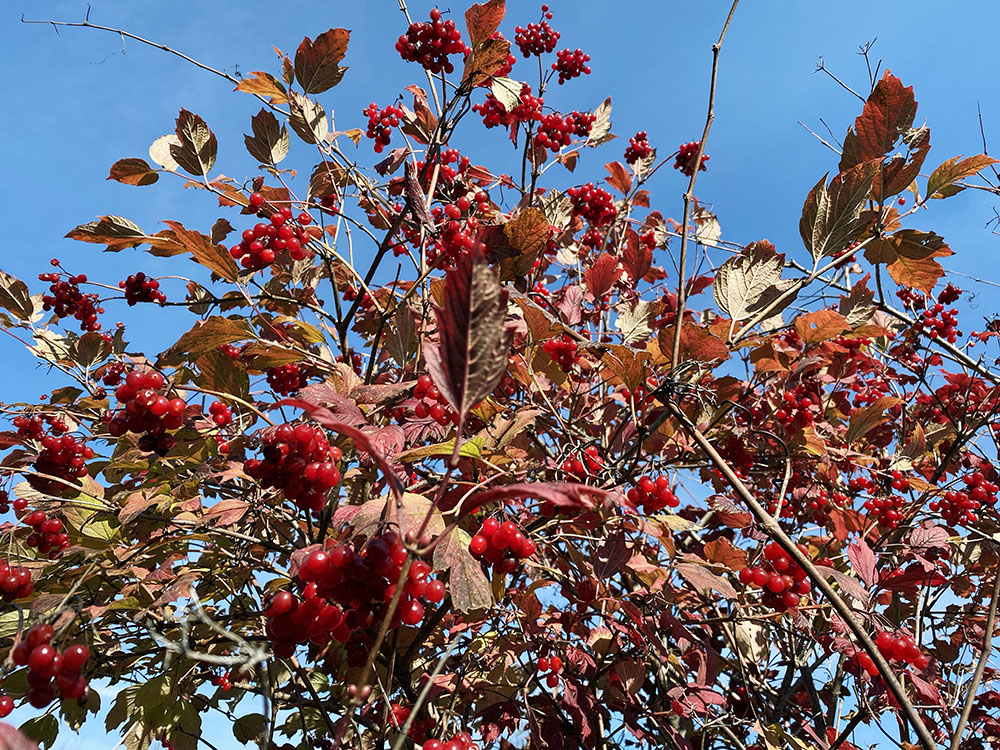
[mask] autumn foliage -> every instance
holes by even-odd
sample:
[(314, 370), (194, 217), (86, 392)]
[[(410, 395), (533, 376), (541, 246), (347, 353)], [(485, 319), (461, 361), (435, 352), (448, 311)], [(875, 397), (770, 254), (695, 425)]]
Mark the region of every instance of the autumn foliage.
[[(504, 0), (489, 0), (460, 14), (437, 11), (403, 26), (392, 57), (414, 73), (406, 92), (384, 91), (343, 131), (332, 131), (322, 96), (345, 76), (350, 31), (332, 28), (279, 58), (277, 69), (234, 79), (240, 101), (260, 100), (243, 142), (263, 171), (244, 181), (221, 175), (226, 152), (239, 144), (185, 109), (144, 158), (121, 158), (109, 178), (137, 188), (195, 190), (218, 205), (218, 222), (198, 228), (164, 216), (165, 229), (147, 231), (113, 210), (66, 236), (118, 254), (123, 267), (137, 251), (173, 259), (182, 285), (123, 268), (122, 278), (89, 279), (84, 254), (53, 262), (31, 285), (0, 271), (0, 323), (62, 382), (39, 403), (0, 403), (7, 429), (1, 433), (0, 715), (23, 703), (39, 714), (16, 731), (0, 725), (0, 747), (26, 747), (94, 719), (101, 706), (94, 681), (117, 689), (106, 724), (131, 749), (201, 747), (204, 717), (219, 711), (234, 732), (210, 747), (614, 750), (628, 748), (847, 748), (882, 731), (907, 746), (981, 748), (1000, 745), (998, 671), (989, 663), (998, 597), (1000, 374), (995, 365), (996, 326), (965, 313), (943, 264), (953, 251), (927, 224), (995, 159), (982, 155), (929, 164), (930, 136), (910, 87), (886, 70), (845, 135), (840, 158), (805, 196), (799, 226), (804, 247), (777, 248), (761, 237), (722, 242), (716, 217), (694, 198), (698, 176), (711, 168), (709, 127), (674, 149), (649, 125), (637, 133), (612, 134), (611, 98), (593, 109), (573, 101), (573, 81), (601, 63), (582, 50), (562, 47), (554, 12), (506, 20)], [(164, 352), (145, 351), (141, 330), (108, 324), (136, 304), (186, 307), (190, 324)], [(493, 171), (491, 154), (459, 151), (455, 132), (480, 128), (519, 159), (514, 175)], [(657, 204), (647, 185), (656, 173), (688, 188), (686, 204)], [(694, 248), (715, 271), (691, 274)]]

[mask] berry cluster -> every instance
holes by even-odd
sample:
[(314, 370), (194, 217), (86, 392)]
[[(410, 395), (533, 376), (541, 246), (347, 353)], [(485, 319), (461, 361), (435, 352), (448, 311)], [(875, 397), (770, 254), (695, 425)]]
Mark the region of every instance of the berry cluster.
[[(57, 318), (73, 317), (81, 322), (81, 331), (97, 331), (102, 328), (97, 319), (98, 314), (102, 314), (105, 310), (96, 303), (100, 297), (96, 294), (85, 294), (80, 291), (79, 284), (87, 282), (87, 276), (83, 274), (73, 276), (68, 274), (66, 279), (62, 280), (60, 274), (54, 272), (39, 274), (39, 281), (50, 282), (49, 293), (42, 296), (43, 310), (53, 312)], [(58, 260), (53, 259), (53, 265), (58, 265)]]
[(914, 327), (915, 331), (924, 331), (930, 338), (944, 340), (953, 345), (962, 332), (957, 329), (958, 317), (958, 310), (954, 308), (947, 309), (939, 302), (926, 308)]
[(556, 688), (560, 683), (559, 673), (563, 670), (563, 662), (561, 657), (557, 655), (549, 657), (540, 657), (537, 661), (536, 666), (539, 676), (546, 673), (545, 677), (546, 685), (550, 688)]
[(119, 288), (123, 289), (128, 306), (133, 306), (141, 302), (154, 302), (164, 306), (167, 300), (165, 295), (159, 289), (159, 281), (154, 278), (148, 277), (141, 271), (133, 275), (128, 276), (126, 280), (119, 282)]
[(233, 416), (231, 407), (219, 401), (213, 401), (210, 405), (209, 410), (212, 420), (217, 426), (222, 427), (229, 425), (232, 422)]
[[(689, 142), (679, 146), (674, 166), (675, 169), (679, 169), (682, 174), (689, 177), (693, 175), (695, 170), (694, 162), (700, 147), (700, 142)], [(707, 155), (702, 155), (699, 167), (700, 171), (704, 171), (708, 168), (704, 164), (711, 158)]]
[(179, 428), (183, 422), (186, 402), (180, 397), (169, 398), (166, 392), (161, 392), (165, 384), (163, 376), (159, 372), (134, 370), (125, 377), (125, 382), (116, 389), (115, 394), (119, 403), (123, 408), (107, 417), (109, 433), (114, 437), (120, 437), (129, 432), (142, 435), (137, 445), (142, 450), (164, 455), (174, 446), (174, 438), (165, 431)]
[(126, 366), (124, 362), (114, 361), (106, 365), (101, 375), (104, 386), (114, 387), (119, 386), (126, 371)]
[[(328, 544), (326, 549), (316, 549), (305, 558), (298, 570), (299, 592), (279, 591), (272, 598), (265, 613), (268, 617), (266, 632), (274, 644), (274, 653), (284, 658), (291, 655), (297, 645), (309, 642), (323, 646), (333, 639), (344, 644), (361, 638), (361, 631), (381, 622), (393, 597), (408, 554), (398, 534), (388, 532), (370, 540), (358, 553), (348, 544)], [(414, 626), (423, 619), (426, 603), (437, 603), (443, 600), (447, 589), (442, 581), (428, 578), (432, 570), (425, 561), (417, 560), (411, 564), (398, 605), (389, 626), (395, 628), (402, 624)]]
[(617, 212), (613, 198), (610, 193), (596, 186), (592, 183), (588, 183), (582, 186), (568, 189), (567, 194), (571, 201), (574, 215), (581, 217), (596, 227), (605, 226), (615, 219)]
[(538, 130), (534, 138), (534, 144), (539, 148), (546, 148), (557, 153), (562, 147), (570, 145), (573, 136), (586, 137), (590, 132), (596, 116), (591, 113), (583, 113), (574, 111), (564, 117), (558, 113), (545, 114), (537, 118), (539, 123)]
[(489, 517), (484, 520), (480, 529), (470, 542), (469, 550), (472, 555), (492, 565), (495, 570), (506, 573), (513, 573), (517, 568), (520, 561), (533, 555), (537, 549), (535, 543), (523, 534), (512, 521), (499, 522), (496, 518)]
[(559, 73), (558, 83), (562, 84), (566, 81), (584, 75), (589, 75), (591, 71), (590, 67), (585, 64), (591, 60), (590, 55), (583, 53), (581, 49), (571, 50), (567, 48), (559, 51), (557, 54), (557, 62), (552, 64), (552, 69)]
[(64, 525), (60, 519), (49, 516), (42, 510), (35, 510), (25, 516), (22, 520), (25, 524), (33, 529), (24, 542), (30, 547), (37, 548), (40, 553), (47, 554), (50, 559), (57, 559), (61, 554), (62, 550), (69, 546), (69, 536), (64, 530)]
[(271, 367), (265, 371), (267, 381), (270, 388), (281, 395), (289, 395), (305, 387), (310, 375), (310, 369), (305, 365), (293, 363)]
[(10, 564), (5, 561), (0, 560), (0, 596), (6, 603), (31, 595), (34, 590), (34, 586), (29, 569), (19, 566)]
[(774, 414), (775, 419), (787, 427), (794, 429), (795, 427), (802, 428), (813, 423), (815, 415), (812, 407), (817, 407), (816, 413), (818, 413), (819, 398), (807, 391), (805, 386), (800, 385), (785, 393), (783, 398), (784, 402), (782, 406), (777, 409)]
[[(409, 737), (418, 743), (423, 743), (428, 734), (436, 727), (437, 721), (433, 718), (428, 716), (413, 721), (408, 733)], [(390, 703), (391, 721), (394, 728), (401, 730), (412, 714), (412, 708), (401, 703)]]
[(464, 731), (455, 734), (449, 739), (430, 739), (424, 742), (422, 746), (423, 750), (480, 750), (480, 746), (474, 743), (470, 734)]
[(648, 476), (643, 476), (639, 478), (637, 486), (630, 489), (627, 494), (627, 498), (630, 505), (637, 509), (641, 508), (643, 512), (648, 514), (658, 512), (667, 507), (674, 508), (679, 505), (679, 500), (671, 488), (669, 478), (663, 474), (654, 479)]
[(11, 660), (18, 666), (27, 666), (29, 670), (27, 680), (29, 688), (27, 698), (30, 705), (39, 709), (46, 708), (55, 698), (57, 689), (62, 699), (76, 700), (84, 696), (88, 688), (88, 681), (80, 673), (91, 655), (87, 646), (80, 644), (70, 645), (61, 653), (50, 644), (55, 632), (49, 624), (39, 623), (30, 628), (24, 639), (16, 644), (11, 653)]
[(337, 465), (343, 456), (339, 447), (331, 446), (325, 433), (320, 427), (301, 423), (296, 425), (286, 424), (264, 430), (262, 436), (262, 458), (247, 459), (244, 463), (245, 472), (264, 487), (280, 490), (302, 510), (309, 509), (317, 515), (326, 503), (326, 492), (340, 482), (341, 476)]
[(904, 514), (901, 510), (904, 504), (904, 498), (897, 496), (889, 496), (885, 497), (873, 497), (866, 500), (862, 507), (869, 513), (876, 515), (878, 524), (882, 527), (888, 529), (893, 529), (903, 520)]
[(549, 339), (543, 343), (543, 350), (564, 372), (568, 372), (579, 359), (577, 342), (571, 337), (565, 334), (563, 336), (556, 338)]
[(590, 477), (597, 475), (604, 467), (604, 462), (596, 445), (590, 445), (582, 451), (582, 459), (578, 457), (565, 460), (561, 466), (562, 471), (581, 480), (585, 480)]
[(629, 144), (624, 154), (624, 158), (628, 164), (633, 165), (641, 159), (646, 158), (652, 154), (652, 148), (647, 139), (648, 138), (647, 131), (640, 131), (630, 138)]
[(895, 636), (886, 631), (880, 631), (876, 637), (875, 642), (878, 650), (886, 660), (902, 662), (910, 665), (919, 670), (925, 669), (929, 663), (929, 658), (922, 653), (913, 636), (905, 633)]
[(232, 689), (232, 685), (229, 671), (221, 675), (214, 676), (212, 680), (212, 684), (220, 688), (222, 691), (227, 692)]
[(941, 497), (930, 502), (928, 507), (933, 512), (939, 512), (948, 524), (953, 525), (974, 523), (978, 521), (978, 511), (985, 505), (994, 506), (997, 501), (998, 485), (992, 482), (988, 482), (981, 471), (976, 471), (963, 477), (964, 489), (945, 492)]
[(419, 401), (414, 407), (414, 413), (417, 418), (422, 419), (429, 417), (433, 419), (442, 426), (452, 423), (457, 423), (458, 415), (451, 409), (446, 398), (433, 383), (429, 375), (421, 375), (418, 379), (414, 391), (414, 397)]
[(373, 101), (362, 113), (369, 118), (366, 134), (368, 138), (375, 141), (373, 150), (377, 153), (381, 153), (384, 147), (390, 143), (392, 129), (399, 125), (399, 118), (403, 117), (403, 111), (398, 107), (391, 105), (380, 111), (377, 105)]
[(548, 23), (553, 17), (547, 5), (542, 5), (542, 12), (544, 16), (540, 23), (529, 23), (526, 27), (516, 26), (515, 31), (515, 42), (526, 59), (532, 55), (539, 56), (544, 53), (551, 53), (555, 48), (560, 37), (560, 33), (552, 29)]
[(40, 492), (51, 495), (60, 495), (66, 492), (68, 488), (66, 482), (75, 484), (75, 480), (88, 475), (88, 470), (84, 462), (94, 457), (94, 450), (70, 434), (48, 434), (41, 437), (41, 448), (32, 466), (37, 474), (29, 476), (28, 480), (32, 487)]
[[(764, 563), (759, 566), (744, 568), (739, 571), (739, 580), (745, 585), (763, 589), (762, 604), (781, 613), (798, 606), (802, 597), (811, 591), (811, 585), (804, 570), (792, 561), (791, 557), (774, 541), (765, 546), (763, 554)], [(799, 545), (799, 549), (805, 554), (809, 551), (804, 545)]]
[(452, 20), (442, 21), (440, 9), (431, 9), (429, 22), (415, 22), (410, 25), (405, 35), (398, 37), (395, 47), (404, 61), (417, 62), (433, 74), (444, 72), (449, 74), (454, 71), (454, 65), (447, 59), (450, 54), (471, 54), (471, 49), (464, 44), (459, 31)]
[[(291, 207), (285, 206), (271, 215), (268, 222), (259, 222), (251, 229), (243, 230), (241, 243), (230, 247), (230, 254), (246, 269), (255, 271), (265, 268), (274, 262), (280, 253), (287, 251), (289, 258), (296, 261), (306, 258), (308, 253), (306, 247), (310, 237), (305, 228), (312, 222), (312, 215), (302, 211), (294, 222)], [(263, 195), (254, 192), (251, 196), (251, 207), (257, 205), (258, 209), (262, 207)], [(260, 202), (256, 201), (254, 196), (260, 196)]]

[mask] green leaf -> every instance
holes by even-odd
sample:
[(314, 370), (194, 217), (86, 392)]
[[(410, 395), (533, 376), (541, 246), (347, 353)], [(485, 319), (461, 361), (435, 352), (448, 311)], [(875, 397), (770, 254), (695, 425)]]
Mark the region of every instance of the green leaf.
[(234, 736), (238, 742), (245, 744), (256, 741), (266, 734), (267, 723), (267, 719), (263, 714), (255, 713), (238, 718), (233, 724), (233, 732)]
[[(428, 446), (424, 446), (397, 454), (395, 459), (400, 462), (408, 463), (429, 457), (449, 457), (453, 454), (455, 443), (453, 439), (448, 441)], [(459, 456), (467, 458), (481, 458), (482, 452), (483, 439), (478, 437), (473, 438), (463, 441), (459, 448)]]
[(30, 739), (41, 745), (45, 748), (51, 748), (55, 742), (59, 731), (59, 723), (55, 715), (51, 713), (44, 713), (23, 723), (19, 728), (22, 733)]

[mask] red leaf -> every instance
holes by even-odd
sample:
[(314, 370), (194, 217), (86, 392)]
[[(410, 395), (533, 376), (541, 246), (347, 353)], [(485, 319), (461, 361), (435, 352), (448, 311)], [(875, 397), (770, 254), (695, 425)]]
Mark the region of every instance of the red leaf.
[(725, 537), (721, 537), (705, 544), (702, 552), (707, 561), (719, 563), (734, 571), (739, 571), (747, 566), (747, 556), (745, 551), (737, 548)]
[(158, 172), (151, 167), (146, 161), (140, 158), (126, 158), (118, 161), (112, 165), (108, 179), (131, 185), (143, 186), (155, 183), (158, 179)]
[(628, 193), (631, 188), (632, 178), (624, 166), (620, 162), (615, 161), (604, 165), (610, 176), (605, 180), (615, 189), (624, 194)]
[(945, 577), (934, 571), (926, 571), (920, 563), (908, 565), (905, 570), (896, 572), (885, 577), (880, 585), (882, 589), (916, 594), (919, 589), (925, 585), (934, 586), (939, 586), (947, 581)]
[(593, 569), (596, 576), (601, 579), (606, 579), (623, 570), (631, 555), (631, 551), (626, 544), (624, 529), (620, 526), (601, 541), (594, 551)]
[(466, 10), (465, 15), (466, 26), (472, 46), (476, 49), (488, 40), (493, 33), (497, 31), (505, 15), (505, 0), (487, 0), (487, 2), (473, 5)]
[[(631, 280), (636, 283), (644, 277), (651, 267), (653, 255), (652, 250), (649, 246), (639, 240), (639, 235), (630, 227), (626, 232), (626, 240), (622, 255), (622, 263)], [(711, 284), (711, 277), (698, 277), (707, 280), (707, 284)]]
[(583, 509), (592, 509), (596, 507), (595, 500), (605, 500), (617, 497), (616, 493), (582, 484), (565, 482), (546, 482), (544, 483), (529, 483), (506, 485), (482, 492), (470, 498), (473, 504), (479, 507), (495, 501), (517, 498), (535, 498), (548, 501), (558, 508)]
[(507, 368), (512, 332), (505, 324), (507, 296), (482, 254), (477, 252), (461, 257), (455, 268), (446, 274), (443, 292), (443, 306), (435, 308), (440, 340), (425, 342), (424, 354), (428, 370), (435, 384), (459, 416), (459, 431), (470, 410), (491, 392)]
[(863, 539), (848, 544), (847, 554), (853, 568), (863, 582), (868, 586), (872, 586), (878, 583), (879, 577), (877, 566), (877, 558), (875, 554)]
[(604, 252), (597, 260), (584, 274), (584, 279), (588, 290), (595, 299), (599, 299), (610, 290), (619, 279), (623, 272), (619, 265), (618, 259)]
[(339, 65), (346, 53), (351, 31), (341, 28), (327, 30), (314, 40), (305, 37), (297, 49), (294, 65), (295, 76), (306, 94), (318, 94), (340, 83), (346, 68)]
[(713, 573), (701, 565), (694, 563), (677, 563), (675, 569), (684, 578), (700, 593), (704, 594), (710, 591), (716, 591), (727, 599), (734, 600), (738, 598), (738, 594), (728, 580)]
[(843, 153), (839, 168), (843, 172), (860, 163), (876, 159), (880, 160), (892, 151), (896, 140), (912, 127), (917, 108), (912, 87), (906, 87), (887, 69), (882, 79), (871, 93), (860, 116), (856, 119), (853, 131), (849, 130), (844, 142)]

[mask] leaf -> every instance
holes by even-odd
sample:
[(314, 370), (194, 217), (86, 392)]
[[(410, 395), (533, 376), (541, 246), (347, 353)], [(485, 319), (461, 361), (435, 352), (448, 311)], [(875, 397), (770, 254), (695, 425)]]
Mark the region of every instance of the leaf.
[(720, 537), (704, 545), (703, 554), (707, 561), (721, 564), (733, 571), (738, 571), (747, 567), (747, 555), (744, 550), (734, 547), (726, 537)]
[(877, 558), (875, 554), (862, 538), (848, 544), (847, 555), (853, 568), (865, 585), (870, 587), (876, 585), (880, 579), (877, 566)]
[(486, 40), (480, 48), (474, 48), (473, 52), (467, 57), (463, 73), (463, 85), (477, 86), (487, 81), (499, 70), (504, 66), (510, 53), (511, 45), (510, 41), (500, 38)]
[(631, 188), (632, 178), (624, 165), (616, 161), (607, 163), (604, 165), (610, 176), (605, 179), (613, 188), (626, 195)]
[(108, 245), (111, 250), (118, 251), (126, 247), (134, 247), (151, 240), (140, 227), (124, 217), (110, 215), (100, 217), (98, 221), (81, 225), (68, 232), (64, 237), (80, 241)]
[(356, 534), (368, 537), (374, 536), (382, 525), (390, 525), (396, 528), (401, 524), (400, 532), (404, 535), (417, 532), (423, 524), (425, 518), (430, 514), (425, 531), (432, 537), (441, 534), (445, 529), (445, 522), (438, 509), (434, 509), (430, 500), (420, 495), (404, 492), (401, 497), (401, 506), (397, 511), (396, 502), (391, 495), (373, 499), (363, 504), (352, 520), (352, 525)]
[(315, 144), (323, 141), (329, 131), (328, 121), (322, 106), (315, 101), (295, 92), (291, 92), (290, 99), (290, 111), (289, 124), (299, 137), (309, 144)]
[(182, 108), (176, 120), (175, 133), (180, 142), (170, 144), (169, 153), (182, 169), (195, 176), (207, 176), (215, 162), (217, 154), (217, 141), (215, 136), (201, 117)]
[[(163, 355), (168, 358), (170, 354), (186, 354), (191, 361), (223, 345), (256, 337), (253, 329), (243, 318), (229, 319), (213, 315), (206, 320), (197, 322), (190, 330), (183, 334)], [(178, 361), (170, 357), (170, 363)]]
[(610, 132), (612, 123), (611, 118), (611, 97), (609, 97), (593, 112), (595, 119), (587, 140), (588, 145), (594, 146), (599, 145), (614, 137)]
[(639, 235), (631, 228), (626, 229), (625, 243), (622, 252), (622, 265), (634, 284), (638, 283), (649, 271), (652, 265), (653, 253), (652, 248), (640, 240)]
[(927, 197), (933, 199), (939, 199), (951, 196), (963, 190), (962, 186), (955, 184), (961, 180), (974, 175), (983, 169), (1000, 161), (983, 154), (961, 159), (960, 155), (947, 160), (934, 170), (928, 179), (926, 193)]
[(249, 504), (245, 501), (234, 498), (228, 498), (219, 501), (204, 510), (203, 518), (210, 526), (221, 527), (232, 526), (245, 516), (249, 508)]
[(495, 274), (479, 251), (459, 258), (455, 268), (447, 273), (444, 283), (443, 305), (435, 307), (440, 340), (425, 343), (424, 353), (427, 366), (435, 384), (459, 416), (459, 432), (469, 411), (492, 391), (507, 368), (512, 331), (506, 327), (507, 295), (503, 292)]
[(262, 108), (251, 120), (253, 135), (244, 135), (246, 148), (253, 157), (263, 164), (269, 164), (276, 165), (285, 158), (289, 149), (289, 136), (286, 128), (278, 122), (277, 118), (267, 109)]
[(278, 79), (271, 74), (263, 71), (253, 71), (239, 82), (234, 90), (266, 97), (273, 106), (288, 103), (288, 97), (286, 88)]
[(741, 254), (728, 259), (720, 266), (713, 283), (713, 293), (716, 303), (723, 312), (735, 321), (745, 320), (767, 307), (795, 282), (784, 280), (780, 276), (784, 265), (784, 255), (776, 253), (773, 244), (763, 241), (750, 244)]
[(175, 242), (192, 255), (195, 261), (211, 270), (223, 279), (233, 282), (237, 280), (239, 275), (239, 268), (229, 252), (224, 246), (213, 243), (209, 237), (198, 232), (187, 229), (177, 222), (169, 220), (165, 222), (173, 232)]
[(471, 504), (480, 507), (498, 501), (519, 498), (529, 499), (535, 498), (547, 501), (558, 508), (573, 509), (592, 509), (596, 507), (595, 500), (604, 500), (616, 497), (616, 493), (587, 485), (568, 482), (537, 482), (506, 485), (481, 492), (471, 498)]
[(218, 351), (213, 350), (208, 352), (197, 360), (196, 366), (200, 372), (195, 379), (195, 384), (208, 390), (231, 395), (246, 400), (249, 396), (249, 376), (245, 368), (239, 365), (230, 357)]
[(882, 78), (872, 91), (864, 106), (862, 113), (855, 121), (853, 130), (849, 130), (844, 142), (843, 153), (839, 168), (842, 173), (862, 163), (874, 160), (881, 161), (893, 148), (897, 140), (912, 127), (917, 108), (912, 87), (903, 87), (901, 81), (887, 69)]
[(641, 385), (645, 385), (649, 365), (650, 355), (646, 352), (639, 351), (629, 346), (609, 345), (601, 358), (601, 363), (607, 367), (613, 375), (621, 380), (625, 387), (632, 391)]
[(631, 557), (631, 551), (626, 542), (624, 528), (620, 526), (603, 538), (594, 550), (592, 562), (595, 576), (600, 579), (607, 579), (622, 571)]
[(233, 735), (237, 741), (245, 745), (260, 739), (265, 736), (268, 720), (264, 715), (257, 713), (253, 713), (241, 717), (235, 720), (232, 727)]
[(8, 311), (20, 320), (27, 322), (31, 320), (34, 313), (34, 306), (32, 302), (29, 289), (25, 283), (17, 278), (0, 270), (0, 306)]
[(584, 281), (588, 290), (595, 300), (600, 300), (614, 285), (621, 278), (623, 271), (619, 266), (619, 262), (617, 258), (608, 253), (603, 253), (584, 274)]
[(448, 587), (455, 610), (462, 613), (486, 609), (493, 605), (492, 589), (479, 561), (474, 558), (469, 551), (470, 535), (462, 529), (455, 528), (436, 545), (433, 555), (433, 565), (436, 570), (445, 570), (449, 572)]
[(832, 310), (824, 309), (798, 316), (795, 320), (795, 329), (804, 342), (808, 344), (821, 342), (837, 336), (849, 330), (849, 324), (843, 316)]
[(152, 184), (158, 181), (159, 175), (143, 158), (126, 158), (117, 161), (112, 165), (108, 179), (115, 180), (124, 184), (142, 186)]
[(713, 573), (703, 566), (693, 563), (677, 563), (674, 569), (700, 593), (704, 594), (710, 591), (715, 591), (727, 599), (734, 600), (738, 598), (738, 594), (728, 580)]
[(886, 412), (902, 403), (901, 399), (894, 397), (879, 397), (872, 403), (853, 412), (844, 438), (847, 446), (851, 446), (858, 440), (866, 436), (869, 432), (892, 418)]
[(466, 27), (473, 49), (480, 47), (497, 31), (505, 15), (505, 0), (488, 0), (484, 3), (474, 4), (466, 10), (465, 15)]
[(853, 330), (866, 323), (871, 319), (877, 308), (874, 302), (874, 292), (867, 287), (865, 280), (860, 280), (852, 287), (848, 297), (840, 296), (839, 312), (843, 315), (851, 329)]
[(615, 327), (623, 333), (623, 343), (627, 345), (646, 340), (652, 332), (652, 324), (658, 313), (660, 305), (654, 301), (638, 301), (634, 305), (624, 304), (615, 308), (617, 315), (614, 322)]
[(861, 217), (861, 212), (871, 190), (878, 166), (877, 162), (865, 162), (835, 176), (828, 187), (825, 174), (811, 190), (804, 204), (799, 226), (800, 234), (807, 249), (815, 260), (838, 253), (859, 237), (868, 222)]
[(493, 95), (503, 106), (506, 111), (509, 112), (522, 102), (520, 93), (522, 89), (523, 84), (508, 77), (494, 77), (490, 84), (490, 90)]
[(520, 212), (513, 220), (503, 226), (503, 232), (510, 245), (519, 253), (513, 269), (514, 275), (521, 276), (526, 275), (534, 262), (546, 246), (551, 232), (551, 227), (544, 213), (536, 208), (530, 207)]
[(951, 256), (953, 252), (944, 242), (942, 237), (932, 232), (925, 232), (913, 229), (903, 229), (888, 237), (882, 238), (866, 247), (865, 256), (871, 263), (885, 263), (892, 278), (899, 284), (916, 288), (929, 294), (939, 278), (944, 275), (944, 269), (935, 258)]
[(171, 146), (181, 146), (181, 140), (174, 134), (168, 134), (156, 139), (150, 146), (148, 150), (149, 155), (152, 161), (168, 171), (176, 171), (180, 166), (171, 154)]
[(321, 93), (337, 85), (341, 80), (347, 68), (339, 65), (346, 53), (351, 31), (341, 28), (335, 28), (322, 33), (314, 41), (305, 36), (297, 49), (294, 62), (295, 77), (307, 95)]

